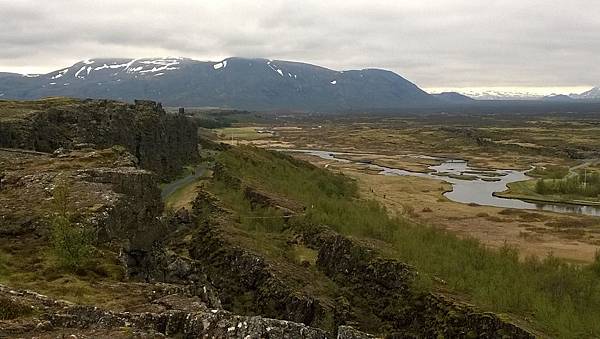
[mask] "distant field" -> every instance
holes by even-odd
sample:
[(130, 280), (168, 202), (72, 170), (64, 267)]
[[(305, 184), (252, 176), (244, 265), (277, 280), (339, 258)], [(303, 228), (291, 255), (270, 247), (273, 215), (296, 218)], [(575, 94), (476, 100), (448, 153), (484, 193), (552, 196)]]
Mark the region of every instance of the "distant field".
[[(473, 167), (527, 170), (536, 167), (536, 175), (548, 178), (560, 178), (568, 173), (568, 169), (581, 163), (580, 158), (594, 158), (600, 154), (600, 122), (588, 117), (566, 116), (515, 115), (499, 116), (494, 115), (405, 117), (313, 117), (275, 118), (265, 115), (260, 124), (270, 126), (278, 132), (274, 135), (258, 135), (255, 127), (244, 127), (241, 121), (236, 128), (223, 129), (224, 141), (230, 142), (231, 134), (244, 139), (236, 142), (264, 147), (277, 147), (332, 150), (371, 153), (360, 160), (411, 171), (425, 171), (432, 162), (405, 156), (415, 154), (467, 159)], [(472, 206), (452, 202), (442, 196), (441, 184), (444, 178), (437, 180), (408, 177), (384, 177), (362, 170), (342, 164), (313, 157), (303, 156), (307, 161), (355, 176), (362, 187), (379, 187), (373, 197), (388, 207), (390, 212), (406, 215), (410, 218), (452, 231), (461, 236), (472, 236), (493, 247), (501, 247), (505, 242), (521, 249), (523, 257), (530, 255), (545, 256), (549, 253), (578, 262), (591, 262), (600, 243), (600, 222), (589, 222), (597, 218), (538, 211), (531, 216), (506, 213), (500, 207)], [(511, 193), (524, 198), (563, 202), (577, 197), (551, 197), (534, 194), (530, 183), (513, 183)]]
[(216, 129), (215, 131), (221, 139), (228, 140), (232, 139), (237, 140), (255, 140), (268, 138), (271, 135), (268, 133), (260, 133), (257, 131), (261, 130), (261, 127), (227, 127), (229, 128)]

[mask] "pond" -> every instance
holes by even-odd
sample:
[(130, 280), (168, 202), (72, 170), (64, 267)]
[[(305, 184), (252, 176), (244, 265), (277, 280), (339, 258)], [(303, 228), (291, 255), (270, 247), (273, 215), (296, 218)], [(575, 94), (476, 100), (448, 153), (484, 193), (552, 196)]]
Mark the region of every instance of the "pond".
[(415, 155), (411, 157), (438, 160), (442, 163), (428, 168), (433, 171), (429, 173), (415, 172), (345, 159), (340, 157), (351, 155), (353, 156), (368, 155), (359, 153), (337, 152), (314, 150), (287, 149), (280, 151), (305, 153), (325, 159), (348, 163), (358, 164), (374, 170), (380, 170), (379, 174), (386, 175), (412, 176), (444, 180), (452, 185), (452, 191), (447, 192), (443, 195), (453, 201), (468, 204), (475, 204), (506, 208), (553, 211), (551, 212), (581, 214), (593, 216), (600, 216), (600, 207), (583, 205), (550, 203), (537, 203), (516, 199), (511, 199), (494, 196), (494, 193), (501, 192), (507, 189), (507, 184), (530, 179), (525, 173), (527, 171), (507, 170), (496, 170), (473, 168), (469, 166), (468, 162), (460, 159), (454, 159), (440, 158), (421, 155)]

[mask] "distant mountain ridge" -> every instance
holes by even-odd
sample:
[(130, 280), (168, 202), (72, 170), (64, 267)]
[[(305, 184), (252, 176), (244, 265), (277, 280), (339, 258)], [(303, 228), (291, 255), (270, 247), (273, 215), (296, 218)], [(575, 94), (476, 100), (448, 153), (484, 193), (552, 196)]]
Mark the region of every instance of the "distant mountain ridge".
[(572, 94), (569, 96), (575, 99), (583, 99), (600, 100), (600, 86), (598, 86), (580, 94)]
[(261, 110), (333, 111), (369, 109), (386, 109), (411, 106), (437, 105), (440, 101), (399, 75), (388, 70), (372, 69), (337, 71), (310, 64), (278, 60), (239, 58), (235, 57), (216, 62), (199, 61), (187, 58), (97, 59), (83, 60), (71, 66), (41, 75), (21, 75), (10, 73), (0, 73), (0, 99), (33, 99), (51, 96), (65, 96), (83, 98), (106, 98), (129, 101), (136, 99), (150, 99), (159, 101), (168, 106), (203, 106)]
[(455, 92), (441, 92), (443, 93), (432, 94), (434, 97), (439, 99), (445, 102), (452, 103), (468, 103), (473, 101), (476, 100), (468, 96)]
[(471, 89), (467, 90), (456, 90), (459, 94), (478, 100), (495, 100), (499, 101), (512, 100), (527, 100), (560, 101), (577, 100), (581, 101), (585, 100), (590, 101), (600, 101), (600, 86), (579, 94), (574, 93), (568, 94), (561, 94), (555, 93), (547, 95), (523, 90), (482, 89), (476, 90)]

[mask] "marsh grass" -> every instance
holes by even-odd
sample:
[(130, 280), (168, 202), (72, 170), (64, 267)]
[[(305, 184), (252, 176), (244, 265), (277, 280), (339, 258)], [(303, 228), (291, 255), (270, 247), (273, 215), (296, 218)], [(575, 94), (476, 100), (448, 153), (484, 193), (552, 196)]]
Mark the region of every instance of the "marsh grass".
[[(377, 239), (387, 243), (394, 249), (389, 255), (415, 266), (421, 273), (420, 285), (426, 288), (436, 288), (436, 282), (441, 280), (445, 282), (443, 289), (463, 295), (473, 303), (491, 311), (514, 314), (532, 321), (534, 327), (542, 328), (549, 335), (568, 338), (593, 337), (600, 335), (600, 253), (592, 265), (585, 266), (570, 264), (550, 255), (544, 259), (529, 257), (525, 260), (519, 260), (518, 250), (506, 245), (498, 250), (490, 250), (474, 239), (460, 239), (453, 235), (430, 226), (415, 224), (404, 219), (389, 216), (385, 209), (375, 201), (359, 198), (357, 184), (348, 178), (316, 167), (283, 154), (242, 145), (221, 153), (218, 158), (233, 174), (247, 181), (301, 202), (307, 209), (304, 222), (308, 224), (326, 224), (341, 233), (352, 236)], [(242, 195), (230, 199), (239, 199), (238, 203), (245, 209)]]

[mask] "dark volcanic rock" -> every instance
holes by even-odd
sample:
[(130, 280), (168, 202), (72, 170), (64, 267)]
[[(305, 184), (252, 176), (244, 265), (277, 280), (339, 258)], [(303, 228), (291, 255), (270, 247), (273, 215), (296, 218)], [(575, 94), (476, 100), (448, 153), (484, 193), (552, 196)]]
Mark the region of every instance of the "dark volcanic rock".
[(153, 302), (169, 306), (171, 310), (158, 313), (138, 313), (105, 311), (96, 307), (77, 305), (68, 302), (52, 299), (33, 292), (12, 290), (0, 285), (0, 300), (6, 300), (6, 305), (10, 304), (13, 309), (29, 309), (24, 318), (16, 319), (23, 313), (16, 313), (15, 317), (0, 320), (0, 337), (18, 337), (48, 335), (52, 337), (59, 337), (73, 333), (83, 337), (111, 337), (115, 338), (146, 337), (159, 337), (163, 336), (189, 338), (205, 337), (216, 338), (296, 338), (317, 339), (329, 337), (325, 331), (289, 321), (270, 319), (257, 316), (239, 316), (223, 310), (206, 308), (201, 301), (190, 299), (183, 300), (173, 295), (163, 297)]
[(418, 337), (435, 337), (456, 338), (461, 337), (502, 338), (534, 338), (533, 334), (492, 313), (480, 311), (471, 305), (455, 301), (448, 297), (440, 294), (421, 292), (412, 285), (417, 272), (410, 266), (394, 260), (382, 258), (377, 252), (355, 241), (337, 234), (325, 228), (316, 227), (304, 232), (304, 241), (311, 246), (319, 249), (317, 266), (335, 281), (366, 296), (373, 312), (389, 322), (390, 326), (386, 331), (399, 337), (413, 336)]
[(45, 99), (32, 102), (12, 102), (0, 101), (0, 146), (5, 147), (27, 149), (51, 153), (60, 148), (72, 148), (91, 147), (104, 148), (119, 144), (138, 158), (141, 167), (154, 171), (162, 178), (173, 176), (180, 170), (183, 165), (198, 159), (197, 147), (198, 142), (196, 125), (189, 119), (180, 114), (172, 115), (166, 113), (158, 103), (147, 101), (136, 101), (134, 105), (115, 101), (105, 100)]
[(320, 304), (318, 300), (313, 297), (299, 293), (287, 285), (274, 274), (268, 263), (261, 257), (245, 249), (229, 244), (225, 237), (213, 226), (205, 224), (193, 241), (194, 246), (190, 253), (193, 258), (203, 263), (207, 270), (210, 281), (220, 290), (224, 305), (231, 307), (234, 298), (246, 294), (250, 299), (251, 308), (266, 316), (289, 320), (314, 326), (318, 326), (324, 314), (334, 312), (328, 306)]
[(98, 235), (98, 241), (105, 242), (115, 239), (129, 239), (128, 248), (137, 249), (149, 249), (164, 233), (164, 227), (159, 221), (163, 207), (160, 197), (160, 191), (157, 186), (156, 176), (150, 172), (133, 168), (94, 168), (80, 171), (79, 175), (83, 180), (96, 183), (109, 184), (115, 193), (120, 194), (119, 199), (115, 200), (113, 205), (104, 210), (101, 217), (95, 219), (99, 230)]

